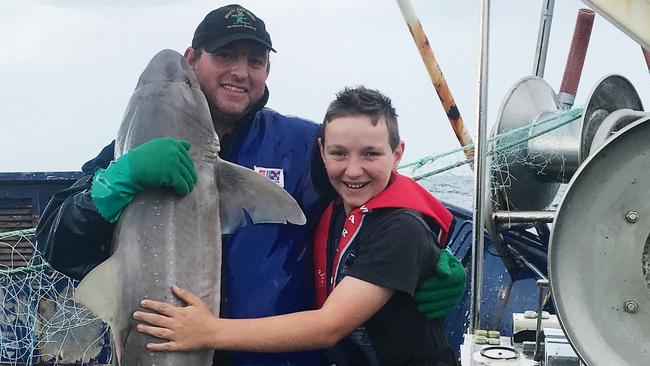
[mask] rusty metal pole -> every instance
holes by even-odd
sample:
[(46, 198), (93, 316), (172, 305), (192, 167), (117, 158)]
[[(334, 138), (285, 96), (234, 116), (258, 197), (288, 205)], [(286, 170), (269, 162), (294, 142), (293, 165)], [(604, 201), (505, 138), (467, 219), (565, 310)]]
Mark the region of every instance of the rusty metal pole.
[(544, 0), (541, 13), (540, 26), (539, 26), (537, 46), (535, 56), (533, 68), (533, 75), (543, 78), (544, 77), (545, 65), (550, 36), (551, 25), (553, 16), (555, 0)]
[(570, 109), (573, 105), (581, 76), (593, 25), (595, 14), (591, 9), (580, 9), (578, 13), (571, 46), (567, 60), (558, 98), (564, 109)]
[[(448, 117), (453, 130), (461, 146), (469, 145), (473, 143), (471, 138), (465, 127), (463, 120), (457, 107), (451, 92), (439, 66), (420, 22), (411, 4), (410, 0), (397, 0), (398, 5), (406, 22), (410, 32), (417, 46), (426, 68), (445, 111)], [(474, 155), (474, 148), (464, 150), (465, 156), (469, 159), (473, 159)]]

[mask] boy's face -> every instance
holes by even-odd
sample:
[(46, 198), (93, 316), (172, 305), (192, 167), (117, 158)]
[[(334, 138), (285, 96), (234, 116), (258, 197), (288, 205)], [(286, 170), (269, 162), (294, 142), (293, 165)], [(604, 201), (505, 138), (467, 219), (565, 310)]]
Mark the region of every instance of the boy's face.
[(386, 123), (382, 118), (374, 127), (369, 116), (349, 116), (334, 119), (325, 125), (324, 140), (319, 140), (321, 154), (330, 182), (342, 199), (346, 212), (361, 206), (386, 188), (392, 171), (397, 167), (404, 151), (404, 143), (400, 142), (399, 146), (393, 152), (389, 144), (389, 135)]

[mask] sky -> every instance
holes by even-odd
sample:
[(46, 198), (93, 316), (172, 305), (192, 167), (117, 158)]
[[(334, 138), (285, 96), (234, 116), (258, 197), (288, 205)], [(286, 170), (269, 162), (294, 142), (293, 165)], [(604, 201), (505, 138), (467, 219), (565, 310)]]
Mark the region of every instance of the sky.
[[(3, 50), (0, 60), (0, 172), (29, 171), (76, 171), (115, 137), (127, 104), (140, 73), (154, 54), (166, 48), (183, 52), (190, 43), (195, 27), (209, 11), (228, 2), (192, 0), (0, 0), (0, 44)], [(360, 85), (379, 90), (391, 97), (399, 115), (400, 132), (406, 143), (405, 162), (456, 148), (458, 144), (396, 2), (387, 0), (243, 0), (239, 3), (264, 19), (278, 53), (271, 56), (271, 73), (267, 82), (271, 95), (267, 106), (285, 114), (299, 116), (319, 122), (334, 94), (345, 86)], [(467, 127), (474, 138), (476, 105), (479, 0), (445, 1), (411, 0)], [(491, 10), (488, 110), (489, 123), (494, 124), (501, 103), (509, 88), (518, 80), (532, 73), (542, 0), (493, 0)], [(597, 14), (575, 106), (585, 103), (591, 90), (603, 76), (613, 73), (621, 74), (631, 80), (646, 106), (650, 103), (650, 78), (639, 45)], [(561, 81), (578, 9), (586, 6), (579, 0), (557, 0), (555, 4), (545, 78), (557, 92)]]

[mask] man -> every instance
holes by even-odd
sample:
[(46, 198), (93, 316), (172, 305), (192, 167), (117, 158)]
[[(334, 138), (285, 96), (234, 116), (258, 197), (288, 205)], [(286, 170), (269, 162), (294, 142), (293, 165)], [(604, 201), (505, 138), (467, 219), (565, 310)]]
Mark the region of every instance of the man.
[[(287, 117), (264, 107), (270, 95), (265, 84), (270, 70), (269, 53), (275, 51), (263, 21), (240, 5), (228, 5), (210, 12), (196, 29), (191, 47), (186, 50), (184, 56), (195, 72), (209, 105), (215, 129), (221, 138), (221, 158), (257, 171), (284, 187), (298, 202), (308, 220), (305, 226), (268, 224), (247, 226), (223, 240), (224, 252), (221, 316), (227, 318), (248, 318), (269, 316), (311, 309), (314, 305), (312, 246), (313, 229), (324, 206), (312, 186), (309, 171), (310, 157), (319, 125), (296, 117)], [(78, 280), (109, 256), (113, 228), (121, 211), (138, 191), (163, 187), (182, 195), (191, 192), (195, 179), (192, 162), (187, 160), (189, 146), (180, 141), (155, 139), (138, 147), (114, 161), (114, 142), (104, 148), (99, 156), (83, 165), (84, 175), (70, 188), (55, 194), (43, 215), (37, 231), (38, 246), (56, 269)], [(320, 363), (317, 353), (217, 353), (222, 366), (227, 360), (234, 365), (314, 365)], [(455, 278), (451, 287), (445, 281), (443, 307), (433, 301), (432, 314), (439, 316), (458, 303), (464, 287), (464, 271), (461, 278)]]

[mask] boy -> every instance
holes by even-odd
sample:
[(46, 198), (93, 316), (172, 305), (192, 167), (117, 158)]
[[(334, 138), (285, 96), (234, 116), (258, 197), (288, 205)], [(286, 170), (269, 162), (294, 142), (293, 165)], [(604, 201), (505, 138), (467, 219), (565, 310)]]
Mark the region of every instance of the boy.
[[(446, 340), (442, 319), (427, 320), (417, 309), (412, 296), (418, 284), (433, 274), (452, 221), (452, 215), (435, 198), (413, 181), (394, 172), (404, 153), (404, 144), (399, 137), (396, 114), (389, 99), (377, 91), (359, 87), (344, 89), (330, 105), (326, 114), (318, 143), (327, 179), (317, 183), (331, 186), (338, 195), (323, 214), (316, 233), (314, 246), (315, 278), (318, 309), (271, 317), (254, 319), (217, 319), (198, 298), (183, 289), (174, 288), (174, 292), (189, 305), (181, 308), (145, 299), (141, 305), (159, 314), (135, 312), (134, 319), (147, 323), (138, 325), (139, 331), (164, 339), (166, 343), (149, 343), (150, 351), (175, 351), (208, 348), (262, 352), (277, 352), (293, 350), (323, 349), (331, 365), (456, 365), (456, 360)], [(317, 163), (311, 169), (323, 169)]]

